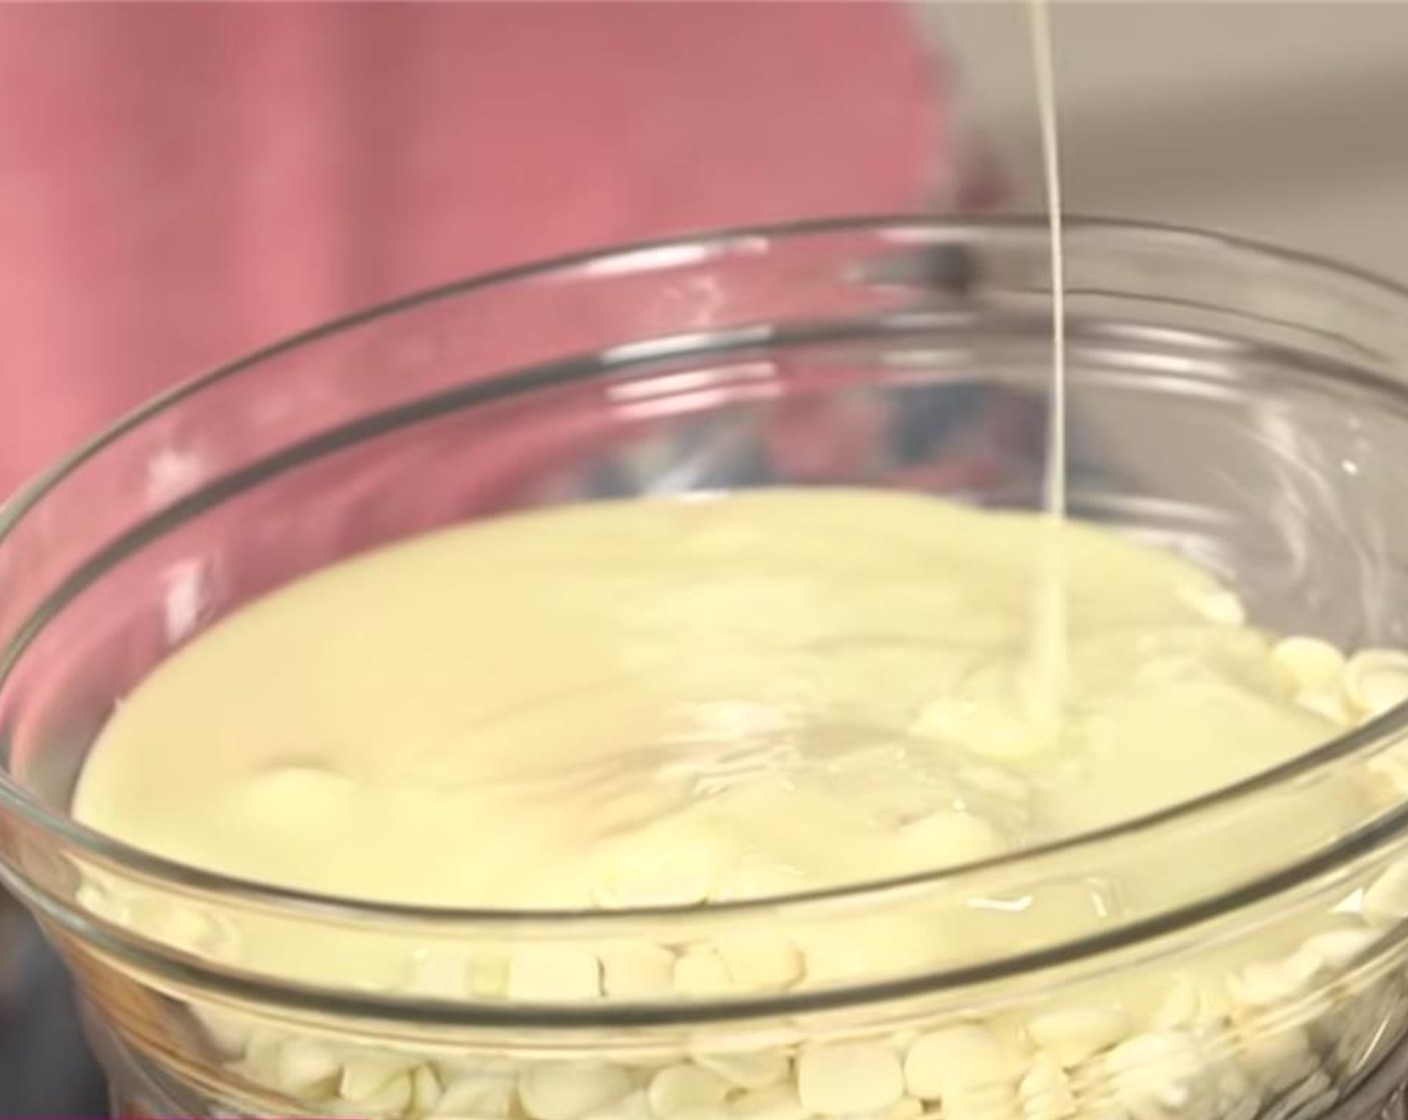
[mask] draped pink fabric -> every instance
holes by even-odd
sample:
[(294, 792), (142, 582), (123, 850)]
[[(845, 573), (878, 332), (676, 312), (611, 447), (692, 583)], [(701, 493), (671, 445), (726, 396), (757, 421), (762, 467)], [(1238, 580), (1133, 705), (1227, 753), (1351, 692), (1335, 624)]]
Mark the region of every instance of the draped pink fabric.
[(887, 2), (847, 3), (0, 5), (0, 493), (142, 399), (203, 368), (334, 314), (453, 277), (576, 249), (709, 227), (850, 212), (918, 209), (952, 162), (943, 88), (907, 11)]

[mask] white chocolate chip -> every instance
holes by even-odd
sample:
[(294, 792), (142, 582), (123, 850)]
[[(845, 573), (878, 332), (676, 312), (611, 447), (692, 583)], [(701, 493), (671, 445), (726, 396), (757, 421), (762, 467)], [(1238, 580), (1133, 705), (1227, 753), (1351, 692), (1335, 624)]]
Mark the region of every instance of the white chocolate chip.
[(641, 1089), (631, 1092), (625, 1097), (613, 1103), (606, 1108), (602, 1120), (652, 1120), (652, 1114), (645, 1090)]
[(597, 999), (601, 993), (601, 966), (595, 955), (580, 947), (569, 946), (529, 945), (517, 951), (509, 963), (506, 989), (509, 999), (532, 1001), (573, 1002)]
[(346, 1058), (339, 1086), (339, 1093), (344, 1099), (358, 1103), (382, 1096), (388, 1087), (395, 1086), (392, 1096), (400, 1096), (402, 1081), (407, 1102), (411, 1094), (410, 1074), (417, 1063), (403, 1056), (364, 1053)]
[(297, 1096), (320, 1098), (329, 1095), (335, 1090), (342, 1075), (343, 1065), (341, 1057), (331, 1046), (317, 1040), (294, 1037), (284, 1042), (278, 1050), (273, 1069), (273, 1083), (282, 1091)]
[(256, 1080), (267, 1085), (272, 1082), (279, 1057), (279, 1053), (289, 1036), (284, 1032), (258, 1026), (250, 1031), (241, 1065)]
[(247, 1021), (241, 1017), (206, 1007), (198, 1012), (199, 1019), (214, 1046), (228, 1059), (237, 1059), (244, 1056), (254, 1031)]
[(922, 1034), (909, 1048), (904, 1061), (905, 1084), (910, 1094), (924, 1100), (944, 1100), (946, 1109), (952, 1099), (1012, 1085), (1019, 1072), (1019, 1065), (1010, 1048), (991, 1031), (977, 1024), (962, 1024)]
[(945, 1120), (1015, 1120), (1022, 1114), (1015, 1086), (1003, 1084), (969, 1089), (951, 1094), (942, 1104), (941, 1112)]
[(672, 990), (675, 962), (675, 954), (664, 947), (644, 941), (621, 941), (604, 944), (596, 948), (602, 971), (602, 988), (607, 997), (619, 999), (634, 999), (665, 995)]
[(1395, 804), (1398, 799), (1408, 794), (1408, 751), (1400, 745), (1384, 751), (1366, 762), (1367, 775), (1374, 779), (1370, 789), (1370, 796), (1380, 800), (1386, 805)]
[(1314, 954), (1324, 961), (1329, 968), (1337, 971), (1346, 968), (1378, 941), (1380, 937), (1371, 930), (1355, 928), (1343, 928), (1323, 932), (1307, 938), (1302, 947), (1304, 951)]
[(1183, 1112), (1201, 1101), (1212, 1073), (1191, 1036), (1183, 1031), (1158, 1031), (1137, 1035), (1117, 1045), (1105, 1058), (1105, 1066), (1117, 1099), (1138, 1120), (1161, 1120)]
[(698, 1053), (693, 1058), (699, 1065), (716, 1073), (732, 1086), (747, 1090), (758, 1090), (774, 1085), (787, 1077), (790, 1063), (784, 1053), (774, 1049), (762, 1049), (752, 1052), (728, 1053)]
[(1408, 699), (1408, 654), (1395, 650), (1369, 648), (1352, 656), (1344, 669), (1344, 688), (1352, 704), (1367, 717), (1378, 716)]
[(1237, 595), (1226, 589), (1199, 587), (1184, 589), (1182, 593), (1185, 602), (1206, 620), (1217, 625), (1235, 627), (1244, 625), (1247, 617), (1245, 607)]
[(728, 1094), (729, 1085), (715, 1073), (692, 1064), (680, 1064), (661, 1070), (652, 1078), (647, 1091), (647, 1098), (652, 1114), (660, 1120), (696, 1110), (717, 1108), (723, 1104)]
[(741, 1120), (805, 1120), (811, 1114), (802, 1104), (795, 1088), (790, 1082), (741, 1093), (730, 1105), (731, 1114)]
[(127, 905), (108, 878), (90, 870), (85, 870), (85, 879), (79, 886), (75, 896), (78, 903), (92, 914), (112, 922), (125, 923), (129, 920)]
[(797, 1058), (797, 1087), (800, 1101), (809, 1112), (829, 1116), (842, 1116), (876, 1111), (890, 1107), (904, 1097), (905, 1081), (898, 1058), (888, 1047), (878, 1043), (839, 1043), (805, 1048)]
[(511, 1075), (479, 1071), (457, 1072), (444, 1086), (435, 1109), (437, 1114), (449, 1117), (507, 1117), (511, 1109), (515, 1091), (514, 1079)]
[(1212, 987), (1212, 981), (1203, 977), (1193, 978), (1186, 974), (1179, 974), (1173, 978), (1169, 988), (1151, 1015), (1149, 1023), (1150, 1028), (1157, 1031), (1188, 1027), (1201, 1020), (1214, 1020), (1224, 1013), (1228, 1005), (1225, 995)]
[(414, 1100), (415, 1088), (413, 1074), (408, 1072), (398, 1075), (376, 1092), (355, 1101), (355, 1113), (392, 1116), (400, 1115), (410, 1108)]
[(917, 863), (924, 868), (956, 867), (994, 857), (1005, 847), (1001, 833), (986, 819), (971, 813), (939, 811), (906, 824), (902, 831), (903, 842)]
[(418, 948), (412, 952), (406, 990), (411, 994), (448, 999), (462, 999), (469, 994), (470, 978), (470, 965), (467, 957), (462, 951), (442, 948)]
[(1234, 1001), (1243, 1006), (1253, 1008), (1265, 1008), (1290, 1002), (1305, 990), (1308, 979), (1304, 969), (1296, 969), (1281, 961), (1258, 961), (1247, 965), (1228, 977), (1228, 990)]
[(782, 934), (766, 928), (722, 935), (716, 942), (716, 950), (733, 981), (743, 989), (767, 991), (786, 987), (802, 976), (802, 957), (793, 942)]
[(1395, 926), (1408, 916), (1408, 860), (1398, 860), (1387, 867), (1365, 891), (1361, 905), (1361, 915), (1370, 926), (1381, 929)]
[(1307, 636), (1291, 636), (1278, 641), (1273, 647), (1271, 653), (1272, 660), (1295, 681), (1301, 690), (1337, 689), (1346, 661), (1344, 654), (1334, 645), (1321, 639)]
[(593, 899), (603, 908), (641, 908), (694, 906), (710, 898), (716, 880), (718, 856), (704, 840), (691, 838), (681, 843), (662, 842), (653, 846), (632, 847), (619, 852), (593, 891)]
[(583, 1061), (560, 1063), (541, 1063), (528, 1068), (519, 1079), (519, 1096), (522, 1107), (533, 1120), (578, 1120), (626, 1096), (631, 1088), (629, 1076), (620, 1068), (606, 1063)]
[(1223, 1060), (1230, 1056), (1234, 1044), (1227, 1023), (1223, 1022), (1216, 1025), (1204, 1024), (1198, 1033), (1203, 1041), (1205, 1054), (1211, 1056), (1219, 1072), (1216, 1078), (1215, 1093), (1223, 1108), (1232, 1108), (1234, 1104), (1259, 1095), (1246, 1073), (1234, 1062)]
[(516, 1057), (479, 1053), (463, 1054), (457, 1050), (452, 1060), (442, 1060), (442, 1064), (456, 1075), (472, 1074), (476, 1076), (497, 1076), (516, 1079), (524, 1067), (522, 1060)]
[(1322, 990), (1331, 968), (1324, 957), (1301, 946), (1282, 960), (1282, 967), (1298, 979), (1300, 986), (1296, 999), (1296, 1007), (1303, 1014), (1312, 1015), (1328, 1009), (1328, 993)]
[(1075, 1066), (1097, 1053), (1113, 1046), (1128, 1034), (1132, 1025), (1124, 1011), (1110, 1007), (1078, 1007), (1047, 1012), (1032, 1018), (1027, 1025), (1027, 1032), (1034, 1043), (1066, 1068)]
[(1052, 1055), (1037, 1053), (1028, 1071), (1019, 1083), (1018, 1094), (1025, 1120), (1065, 1120), (1077, 1112), (1077, 1104), (1068, 1079), (1059, 1062)]
[(239, 954), (239, 938), (231, 924), (207, 909), (156, 895), (132, 894), (123, 905), (124, 922), (165, 944), (195, 956), (228, 962), (236, 960)]
[(345, 805), (350, 794), (356, 791), (356, 783), (344, 774), (318, 766), (285, 766), (267, 770), (248, 783), (243, 794), (250, 808), (275, 818), (285, 816), (299, 818), (338, 810)]

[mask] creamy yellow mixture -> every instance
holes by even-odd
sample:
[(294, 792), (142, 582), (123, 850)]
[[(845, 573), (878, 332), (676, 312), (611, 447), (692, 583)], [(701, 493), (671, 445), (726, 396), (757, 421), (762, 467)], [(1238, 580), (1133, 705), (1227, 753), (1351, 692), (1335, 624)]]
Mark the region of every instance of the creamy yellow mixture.
[[(1050, 527), (1034, 516), (980, 512), (920, 497), (878, 492), (782, 491), (710, 498), (593, 504), (522, 515), (438, 533), (322, 571), (236, 614), (156, 670), (119, 708), (84, 769), (73, 809), (82, 822), (144, 848), (200, 867), (316, 892), (432, 905), (562, 907), (689, 903), (786, 892), (958, 864), (1146, 813), (1266, 769), (1331, 736), (1336, 722), (1295, 702), (1299, 682), (1277, 662), (1270, 639), (1240, 624), (1234, 599), (1185, 561), (1094, 529), (1068, 525), (1059, 538), (1069, 629), (1060, 727), (1030, 717), (1033, 578)], [(1354, 805), (1315, 806), (1331, 832), (1353, 818)]]
[[(963, 864), (1144, 814), (1265, 770), (1408, 697), (1408, 655), (1387, 649), (1344, 654), (1314, 637), (1271, 638), (1246, 626), (1237, 599), (1187, 563), (1104, 532), (889, 493), (788, 491), (722, 497), (599, 504), (524, 515), (439, 533), (326, 570), (236, 614), (163, 665), (119, 708), (83, 771), (73, 810), (87, 824), (178, 861), (297, 889), (428, 905), (616, 908), (756, 897)], [(1322, 1099), (1332, 1079), (1377, 1047), (1395, 992), (1353, 970), (1360, 954), (1408, 917), (1408, 865), (1401, 861), (1302, 913), (1186, 955), (1025, 994), (1020, 1007), (975, 1007), (834, 1034), (686, 1036), (649, 1058), (614, 1051), (630, 1034), (499, 1054), (380, 1032), (373, 1023), (296, 1024), (258, 1008), (190, 1003), (221, 1065), (249, 1097), (235, 1114), (359, 1115), (384, 1120), (1218, 1120)], [(1205, 814), (1171, 846), (1101, 845), (1102, 860), (983, 869), (910, 905), (881, 910), (760, 911), (744, 921), (632, 921), (611, 938), (489, 942), (383, 925), (350, 928), (188, 899), (167, 888), (86, 868), (82, 899), (95, 914), (180, 949), (295, 983), (458, 1001), (667, 1001), (800, 991), (1000, 957), (1211, 894), (1311, 850), (1360, 823), (1374, 796), (1400, 797), (1408, 778), (1390, 768), (1378, 783), (1285, 784), (1223, 831)]]

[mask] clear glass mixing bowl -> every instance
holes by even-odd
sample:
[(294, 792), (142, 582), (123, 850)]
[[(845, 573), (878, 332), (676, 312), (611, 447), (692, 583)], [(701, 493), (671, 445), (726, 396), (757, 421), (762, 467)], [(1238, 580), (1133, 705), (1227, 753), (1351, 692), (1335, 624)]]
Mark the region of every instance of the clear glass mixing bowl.
[[(161, 658), (254, 596), (338, 558), (444, 524), (552, 502), (789, 484), (910, 488), (993, 506), (1034, 506), (1039, 496), (1050, 355), (1047, 241), (1041, 223), (877, 219), (741, 232), (585, 256), (460, 283), (309, 332), (186, 385), (99, 437), (6, 506), (0, 529), (0, 868), (76, 972), (120, 1110), (169, 1115), (442, 1116), (568, 1120), (876, 1118), (1155, 1120), (1316, 1116), (1351, 1099), (1377, 1109), (1400, 1081), (1408, 904), (1407, 711), (1395, 707), (1286, 768), (1148, 819), (969, 868), (809, 896), (681, 910), (568, 913), (450, 912), (317, 898), (174, 865), (85, 830), (66, 811), (86, 751), (116, 702)], [(1075, 220), (1067, 227), (1072, 513), (1188, 553), (1240, 591), (1256, 624), (1358, 647), (1408, 645), (1408, 480), (1408, 292), (1324, 263), (1198, 233)], [(506, 1000), (501, 966), (525, 948), (667, 971), (681, 955), (740, 944), (778, 953), (802, 933), (850, 950), (769, 988), (644, 995), (625, 983), (588, 1002)], [(240, 954), (240, 932), (317, 928), (328, 959), (369, 939), (405, 952), (405, 981), (360, 988), (314, 961), (294, 976)], [(1164, 878), (1156, 902), (1011, 928), (1003, 911), (1066, 884), (1138, 873)], [(1350, 833), (1320, 828), (1314, 806), (1351, 790), (1368, 800)], [(960, 923), (982, 937), (939, 937)]]

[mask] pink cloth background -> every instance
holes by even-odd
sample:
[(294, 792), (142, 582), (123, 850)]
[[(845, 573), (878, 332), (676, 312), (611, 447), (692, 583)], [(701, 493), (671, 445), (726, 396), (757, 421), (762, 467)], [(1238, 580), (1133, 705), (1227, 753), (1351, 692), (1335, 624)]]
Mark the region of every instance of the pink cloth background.
[(334, 314), (453, 277), (585, 247), (709, 227), (870, 210), (916, 210), (955, 177), (943, 86), (906, 10), (881, 0), (850, 3), (0, 5), (0, 496), (76, 442), (176, 380)]

